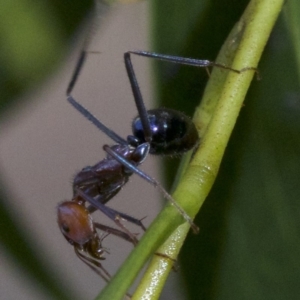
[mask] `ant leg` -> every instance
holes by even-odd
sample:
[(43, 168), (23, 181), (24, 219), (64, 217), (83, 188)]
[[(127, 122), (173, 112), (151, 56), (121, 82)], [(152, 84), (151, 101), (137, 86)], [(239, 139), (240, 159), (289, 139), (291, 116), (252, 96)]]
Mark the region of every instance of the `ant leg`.
[(161, 192), (166, 199), (170, 201), (170, 202), (179, 212), (182, 216), (190, 225), (192, 229), (195, 233), (196, 233), (200, 232), (198, 227), (193, 221), (187, 213), (180, 207), (169, 193), (164, 189), (160, 183), (150, 176), (145, 173), (127, 160), (127, 159), (112, 149), (107, 145), (104, 145), (103, 148), (106, 152), (119, 162), (125, 167), (142, 178), (147, 181), (155, 187), (157, 187)]
[[(106, 201), (104, 204), (101, 200), (101, 196), (97, 196), (94, 198), (88, 196), (88, 190), (85, 192), (81, 191), (78, 187), (77, 190), (75, 188), (75, 193), (79, 191), (80, 191), (81, 197), (88, 201), (91, 205), (87, 207), (87, 210), (91, 213), (95, 212), (98, 208), (101, 211), (110, 218), (110, 219), (115, 220), (115, 216), (118, 216), (125, 220), (134, 224), (140, 227), (144, 231), (146, 231), (146, 229), (142, 222), (144, 218), (140, 220), (132, 217), (128, 215), (113, 209), (105, 205)], [(107, 226), (104, 225), (100, 225), (105, 227)], [(106, 228), (114, 229), (110, 227)]]
[(138, 112), (143, 128), (145, 140), (147, 142), (151, 142), (152, 138), (152, 134), (150, 124), (148, 117), (147, 111), (145, 107), (144, 103), (139, 86), (137, 80), (131, 60), (130, 55), (131, 52), (125, 52), (124, 55), (124, 60), (127, 73), (131, 86), (135, 102)]
[(91, 113), (74, 99), (71, 95), (68, 95), (67, 100), (71, 105), (87, 119), (105, 134), (117, 143), (123, 145), (128, 145), (127, 141), (122, 138), (117, 134), (113, 131), (107, 127), (101, 122)]
[(167, 55), (144, 51), (129, 51), (124, 53), (124, 60), (127, 73), (129, 79), (135, 102), (142, 125), (144, 134), (145, 141), (149, 143), (152, 141), (152, 133), (148, 116), (146, 108), (143, 99), (133, 67), (130, 54), (134, 54), (140, 56), (166, 61), (174, 63), (193, 66), (200, 67), (204, 67), (209, 74), (208, 67), (217, 67), (231, 71), (239, 74), (247, 70), (253, 70), (257, 72), (256, 68), (248, 67), (244, 68), (241, 70), (237, 70), (220, 63), (212, 62), (208, 60), (203, 60), (197, 59), (187, 58), (176, 56)]
[(66, 91), (67, 97), (67, 101), (79, 112), (87, 119), (99, 129), (109, 137), (117, 143), (122, 144), (127, 144), (127, 142), (117, 134), (115, 132), (108, 128), (93, 115), (86, 109), (81, 105), (72, 97), (71, 93), (76, 83), (81, 71), (86, 59), (87, 53), (84, 46), (84, 49), (81, 51), (80, 56), (75, 67), (74, 71)]
[(88, 48), (97, 28), (101, 19), (99, 18), (99, 14), (104, 14), (109, 7), (104, 1), (99, 1), (95, 0), (93, 4), (93, 6), (89, 13), (90, 14), (88, 20), (89, 20), (88, 29), (86, 33), (81, 52), (77, 62), (70, 81), (67, 88), (66, 92), (67, 96), (70, 96), (76, 83), (85, 62), (86, 57), (88, 53), (89, 53)]
[(138, 241), (135, 235), (128, 230), (122, 223), (122, 222), (119, 220), (124, 219), (139, 226), (145, 231), (146, 229), (140, 220), (134, 218), (125, 214), (119, 212), (113, 209), (108, 207), (95, 199), (89, 196), (82, 191), (78, 188), (75, 189), (76, 194), (80, 196), (80, 197), (88, 202), (94, 207), (95, 207), (101, 211), (108, 217), (113, 220), (116, 224), (124, 230), (129, 237), (130, 235), (130, 239), (135, 245), (139, 242)]
[[(140, 227), (144, 231), (146, 231), (146, 227), (143, 224), (141, 220), (134, 218), (128, 215), (113, 209), (103, 204), (99, 201), (96, 200), (98, 199), (94, 199), (92, 206), (96, 205), (96, 208), (100, 210), (110, 218), (115, 221), (116, 217), (123, 219)], [(89, 197), (89, 200), (91, 200), (91, 197)], [(99, 202), (100, 204), (100, 205), (98, 204)]]
[(74, 248), (75, 252), (78, 258), (82, 261), (107, 282), (109, 282), (111, 277), (111, 276), (102, 265), (101, 263), (96, 260), (92, 259), (93, 258), (88, 257), (82, 253), (75, 247)]
[(71, 96), (70, 95), (76, 83), (82, 69), (83, 65), (84, 65), (87, 54), (87, 52), (83, 49), (80, 54), (79, 58), (76, 65), (72, 76), (67, 88), (66, 92), (67, 96)]
[(81, 192), (81, 198), (83, 194), (87, 196), (83, 198), (87, 201), (92, 205), (87, 208), (90, 212), (95, 212), (94, 208), (98, 209), (104, 213), (106, 215), (113, 220), (115, 220), (115, 216), (118, 216), (125, 220), (138, 226), (142, 228), (143, 231), (147, 231), (141, 220), (132, 217), (128, 215), (113, 209), (107, 206), (97, 199), (97, 196), (95, 199), (85, 194), (81, 190), (77, 189)]
[(135, 102), (138, 112), (143, 128), (144, 133), (145, 141), (150, 143), (152, 139), (152, 134), (147, 112), (136, 77), (133, 66), (131, 60), (130, 54), (135, 54), (141, 56), (162, 60), (179, 64), (189, 65), (193, 66), (204, 67), (207, 69), (212, 66), (217, 66), (221, 68), (228, 69), (236, 73), (240, 73), (240, 71), (231, 68), (224, 65), (212, 62), (208, 60), (201, 60), (197, 59), (185, 58), (177, 56), (158, 54), (153, 52), (141, 51), (129, 51), (124, 53), (124, 57), (125, 65), (127, 73), (131, 86), (134, 97)]
[(166, 55), (153, 52), (143, 51), (129, 51), (125, 53), (127, 53), (134, 54), (140, 56), (157, 59), (160, 60), (179, 64), (192, 66), (208, 68), (209, 67), (217, 67), (232, 71), (239, 74), (247, 70), (252, 70), (256, 71), (258, 69), (251, 67), (247, 67), (240, 70), (234, 69), (223, 64), (214, 62), (208, 60), (204, 60), (189, 58), (182, 57), (178, 56)]
[[(82, 261), (89, 267), (97, 274), (104, 279), (105, 282), (109, 283), (111, 276), (102, 265), (101, 263), (93, 259), (88, 257), (83, 254), (75, 247), (74, 249), (76, 254), (78, 258)], [(131, 299), (131, 295), (128, 293), (126, 293), (126, 297), (127, 299)]]
[(132, 238), (126, 233), (122, 231), (105, 225), (99, 223), (95, 223), (94, 221), (94, 226), (98, 229), (99, 229), (107, 233), (108, 234), (112, 234), (121, 238), (127, 241), (132, 242)]

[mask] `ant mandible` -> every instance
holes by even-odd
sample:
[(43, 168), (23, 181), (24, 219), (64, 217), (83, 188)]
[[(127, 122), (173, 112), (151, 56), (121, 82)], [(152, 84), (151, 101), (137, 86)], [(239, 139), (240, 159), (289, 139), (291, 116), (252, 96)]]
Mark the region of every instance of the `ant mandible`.
[[(98, 229), (118, 236), (135, 244), (139, 241), (122, 223), (121, 218), (139, 226), (144, 230), (146, 229), (140, 220), (106, 206), (107, 202), (116, 195), (127, 182), (130, 176), (135, 173), (159, 189), (190, 225), (195, 233), (199, 230), (185, 211), (179, 206), (168, 192), (158, 182), (137, 167), (145, 160), (149, 153), (157, 155), (179, 155), (193, 148), (200, 142), (196, 127), (189, 117), (176, 110), (165, 108), (146, 110), (131, 60), (131, 54), (180, 64), (207, 68), (215, 66), (241, 74), (241, 71), (210, 61), (167, 55), (144, 51), (129, 51), (124, 54), (124, 61), (139, 116), (134, 119), (132, 126), (133, 134), (124, 139), (107, 127), (75, 100), (71, 94), (87, 55), (87, 51), (82, 51), (71, 80), (67, 89), (67, 100), (86, 118), (116, 143), (112, 146), (104, 145), (103, 148), (108, 156), (95, 165), (83, 168), (75, 177), (73, 183), (73, 200), (64, 202), (58, 205), (58, 224), (64, 236), (74, 247), (77, 256), (107, 281), (110, 277), (109, 273), (103, 268), (100, 262), (103, 258), (104, 249), (101, 244), (101, 240), (95, 230)], [(116, 223), (122, 230), (115, 229), (98, 223), (93, 222), (91, 215), (97, 209), (101, 211)], [(88, 207), (84, 207), (86, 203), (90, 203)]]

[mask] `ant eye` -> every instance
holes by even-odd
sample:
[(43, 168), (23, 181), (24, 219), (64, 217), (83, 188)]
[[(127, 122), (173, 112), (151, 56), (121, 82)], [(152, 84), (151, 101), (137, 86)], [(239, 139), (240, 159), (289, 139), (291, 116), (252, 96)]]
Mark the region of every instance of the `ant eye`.
[(64, 225), (63, 223), (61, 228), (64, 233), (69, 233), (70, 231), (70, 229), (67, 224), (64, 223)]

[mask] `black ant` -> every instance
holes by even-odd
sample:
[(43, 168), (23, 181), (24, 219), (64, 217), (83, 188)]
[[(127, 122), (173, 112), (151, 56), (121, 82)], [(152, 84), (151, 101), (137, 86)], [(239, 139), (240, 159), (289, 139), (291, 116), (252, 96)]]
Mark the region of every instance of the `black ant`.
[[(118, 236), (135, 244), (139, 241), (121, 222), (121, 218), (137, 225), (146, 230), (141, 221), (106, 206), (107, 202), (116, 195), (127, 182), (130, 176), (135, 173), (159, 189), (190, 225), (194, 232), (198, 232), (198, 228), (187, 214), (157, 181), (142, 171), (138, 167), (146, 158), (149, 153), (159, 155), (174, 155), (181, 154), (195, 147), (200, 142), (197, 130), (190, 118), (178, 111), (166, 108), (146, 110), (131, 61), (131, 54), (157, 59), (180, 64), (207, 68), (214, 66), (240, 73), (242, 72), (217, 63), (206, 60), (202, 60), (166, 55), (143, 51), (129, 51), (124, 54), (125, 65), (139, 116), (134, 119), (132, 126), (133, 134), (124, 139), (103, 124), (73, 98), (71, 94), (86, 57), (87, 51), (82, 52), (67, 90), (67, 100), (86, 118), (115, 142), (113, 146), (104, 145), (103, 148), (108, 156), (93, 166), (86, 167), (75, 176), (73, 183), (73, 200), (64, 202), (58, 205), (58, 223), (62, 232), (66, 238), (74, 247), (77, 256), (107, 281), (109, 280), (110, 276), (100, 263), (103, 258), (104, 249), (101, 244), (101, 240), (95, 229), (99, 229)], [(98, 209), (114, 221), (122, 230), (115, 229), (92, 221), (91, 213)], [(85, 203), (89, 203), (89, 207), (85, 207)]]

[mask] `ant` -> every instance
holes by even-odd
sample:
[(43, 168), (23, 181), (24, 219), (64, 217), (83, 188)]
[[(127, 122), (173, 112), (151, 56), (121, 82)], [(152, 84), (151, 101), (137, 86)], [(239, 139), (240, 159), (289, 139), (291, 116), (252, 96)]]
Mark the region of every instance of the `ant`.
[[(199, 138), (197, 130), (190, 118), (178, 111), (167, 108), (161, 108), (146, 110), (131, 60), (131, 54), (180, 64), (207, 68), (215, 66), (238, 73), (244, 71), (233, 69), (224, 65), (209, 61), (161, 54), (144, 51), (129, 51), (124, 53), (124, 61), (138, 113), (137, 117), (133, 120), (132, 127), (133, 134), (124, 139), (103, 124), (73, 98), (72, 92), (87, 55), (87, 51), (83, 50), (78, 61), (72, 78), (67, 89), (67, 98), (68, 102), (99, 129), (113, 140), (116, 144), (112, 146), (104, 145), (103, 148), (108, 156), (95, 165), (83, 168), (75, 177), (73, 183), (73, 200), (64, 202), (58, 205), (58, 224), (64, 236), (74, 247), (75, 252), (78, 257), (107, 281), (110, 277), (109, 273), (102, 267), (100, 260), (104, 259), (103, 255), (105, 251), (101, 244), (102, 240), (98, 235), (96, 229), (118, 236), (136, 245), (139, 240), (122, 224), (121, 219), (126, 220), (139, 226), (145, 231), (142, 221), (108, 207), (106, 203), (115, 196), (128, 181), (133, 172), (159, 189), (167, 200), (172, 204), (189, 224), (195, 233), (199, 230), (185, 211), (179, 206), (168, 192), (158, 182), (137, 167), (145, 160), (149, 153), (156, 155), (179, 155), (198, 146)], [(122, 230), (115, 229), (92, 221), (91, 214), (97, 209), (101, 211), (116, 223)]]

